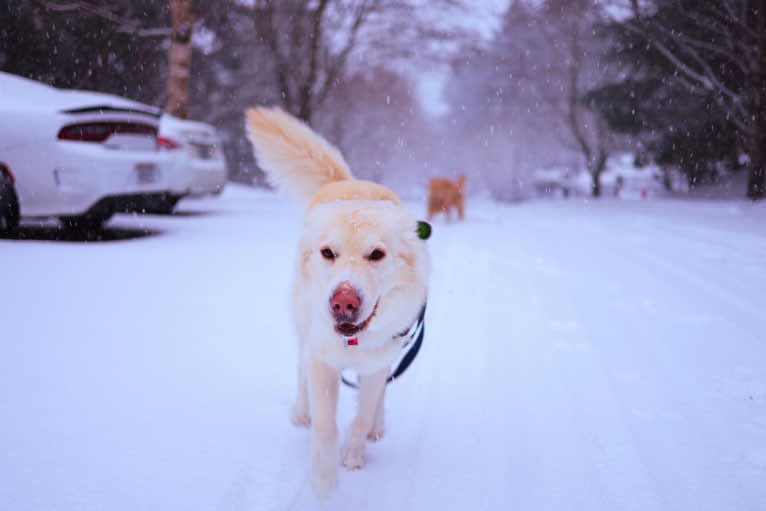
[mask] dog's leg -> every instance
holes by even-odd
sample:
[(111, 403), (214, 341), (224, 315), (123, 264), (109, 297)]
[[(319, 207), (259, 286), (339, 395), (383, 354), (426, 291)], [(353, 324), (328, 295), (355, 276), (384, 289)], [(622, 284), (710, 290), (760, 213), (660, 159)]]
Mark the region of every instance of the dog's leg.
[(297, 427), (308, 427), (311, 422), (309, 410), (308, 385), (305, 362), (302, 356), (300, 361), (299, 359), (298, 370), (297, 393), (296, 399), (291, 412), (291, 422)]
[(373, 425), (367, 436), (367, 439), (374, 442), (380, 440), (383, 436), (385, 427), (384, 412), (384, 406), (386, 390), (386, 386), (383, 387), (375, 414)]
[[(298, 347), (297, 388), (296, 399), (291, 411), (291, 421), (297, 427), (307, 427), (310, 423), (310, 417), (308, 388), (309, 354), (307, 346), (308, 330), (307, 326), (310, 322), (306, 312), (309, 308), (304, 302), (304, 295), (300, 281), (296, 281), (293, 285), (292, 293), (293, 305), (293, 310), (298, 338)], [(299, 275), (303, 268), (298, 268)]]
[(361, 468), (364, 464), (365, 442), (375, 423), (376, 413), (381, 402), (388, 374), (388, 367), (371, 374), (362, 376), (359, 380), (358, 397), (358, 408), (357, 415), (349, 428), (342, 452), (343, 463), (346, 468), (353, 469)]
[(312, 430), (312, 483), (315, 493), (320, 497), (326, 497), (336, 484), (337, 480), (338, 454), (338, 430), (336, 420), (338, 393), (340, 375), (339, 371), (317, 360), (310, 360), (309, 391)]

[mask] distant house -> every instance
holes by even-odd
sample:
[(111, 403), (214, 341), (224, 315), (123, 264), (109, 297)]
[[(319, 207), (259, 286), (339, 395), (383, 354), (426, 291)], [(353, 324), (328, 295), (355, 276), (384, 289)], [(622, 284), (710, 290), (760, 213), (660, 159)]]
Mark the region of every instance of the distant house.
[[(635, 199), (662, 196), (668, 194), (663, 185), (663, 171), (654, 164), (636, 166), (634, 155), (630, 153), (620, 153), (610, 158), (604, 171), (601, 176), (601, 191), (603, 197), (617, 197), (625, 199)], [(592, 176), (583, 169), (576, 169), (560, 166), (553, 166), (533, 171), (532, 181), (537, 195), (541, 197), (552, 197), (587, 196), (591, 195), (592, 183)]]
[(568, 197), (573, 191), (575, 186), (574, 179), (575, 173), (571, 168), (560, 166), (554, 166), (535, 170), (532, 175), (532, 182), (536, 195), (543, 197)]

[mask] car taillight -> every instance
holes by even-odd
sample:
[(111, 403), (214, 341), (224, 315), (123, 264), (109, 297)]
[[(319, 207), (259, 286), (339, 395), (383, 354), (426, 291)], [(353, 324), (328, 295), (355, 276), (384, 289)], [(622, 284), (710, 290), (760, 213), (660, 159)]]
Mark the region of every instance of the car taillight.
[(175, 150), (180, 148), (181, 144), (171, 138), (164, 136), (159, 136), (157, 140), (160, 149), (167, 150)]
[(15, 184), (15, 175), (12, 173), (10, 168), (6, 165), (0, 164), (0, 174), (4, 174), (7, 175), (10, 180), (12, 185)]
[(106, 140), (111, 136), (117, 134), (146, 135), (154, 137), (157, 133), (157, 128), (153, 126), (139, 123), (119, 122), (94, 122), (90, 123), (82, 123), (65, 126), (58, 132), (58, 140), (93, 142), (102, 142)]

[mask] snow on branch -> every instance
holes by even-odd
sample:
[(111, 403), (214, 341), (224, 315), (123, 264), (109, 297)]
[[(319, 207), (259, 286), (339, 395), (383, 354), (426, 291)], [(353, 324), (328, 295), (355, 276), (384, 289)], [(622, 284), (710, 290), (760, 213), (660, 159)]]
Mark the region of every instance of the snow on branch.
[[(727, 75), (730, 69), (736, 69), (744, 75), (750, 74), (756, 56), (752, 54), (755, 44), (751, 37), (753, 30), (748, 24), (746, 2), (739, 0), (723, 0), (718, 7), (711, 4), (705, 9), (696, 9), (682, 14), (698, 29), (695, 33), (673, 26), (668, 26), (656, 15), (645, 15), (646, 10), (639, 7), (637, 0), (631, 0), (633, 21), (624, 25), (626, 29), (640, 36), (676, 69), (678, 81), (692, 92), (709, 92), (716, 103), (730, 113), (733, 121), (741, 131), (746, 132), (751, 128), (747, 118), (750, 114), (746, 104), (746, 89), (731, 87)], [(713, 63), (712, 56), (725, 62), (728, 66)]]

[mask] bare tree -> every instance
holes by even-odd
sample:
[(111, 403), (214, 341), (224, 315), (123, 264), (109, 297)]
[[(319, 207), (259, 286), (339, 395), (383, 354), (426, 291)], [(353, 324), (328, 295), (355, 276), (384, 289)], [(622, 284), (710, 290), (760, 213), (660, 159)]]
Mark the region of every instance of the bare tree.
[(565, 0), (540, 2), (513, 0), (504, 14), (499, 31), (486, 48), (476, 48), (462, 53), (453, 65), (454, 74), (447, 88), (450, 110), (450, 129), (463, 139), (472, 141), (466, 153), (476, 149), (486, 171), (477, 176), (496, 198), (506, 200), (523, 196), (534, 172), (549, 166), (585, 168), (592, 177), (592, 192), (597, 195), (601, 193), (600, 179), (610, 153), (618, 148), (621, 140), (613, 136), (599, 116), (590, 109), (583, 96), (595, 85), (606, 79), (612, 71), (600, 62), (601, 42), (593, 33), (594, 24), (601, 14), (592, 0)]
[[(624, 26), (644, 38), (649, 45), (672, 65), (676, 71), (673, 78), (693, 94), (709, 95), (740, 134), (749, 155), (749, 172), (747, 196), (753, 199), (765, 198), (766, 192), (766, 3), (762, 0), (719, 0), (715, 2), (643, 2), (628, 0), (633, 19)], [(666, 18), (658, 9), (662, 6), (671, 8), (678, 17)]]
[(374, 68), (344, 78), (329, 96), (322, 112), (316, 116), (316, 127), (333, 139), (340, 147), (356, 176), (365, 179), (399, 184), (417, 182), (422, 176), (420, 171), (427, 157), (427, 146), (434, 137), (414, 94), (412, 83), (403, 76), (385, 68)]
[[(364, 65), (378, 65), (384, 59), (413, 56), (413, 48), (427, 49), (433, 41), (459, 40), (457, 33), (434, 28), (417, 13), (417, 4), (406, 0), (255, 0), (252, 12), (259, 41), (271, 54), (271, 68), (283, 107), (310, 124), (316, 112), (321, 109), (331, 91), (344, 76), (354, 51), (364, 50)], [(431, 7), (459, 9), (461, 4), (459, 0), (439, 0)]]
[(167, 85), (167, 96), (166, 111), (172, 115), (184, 119), (188, 118), (189, 83), (190, 77), (192, 43), (193, 23), (192, 0), (170, 0), (170, 5), (172, 21), (172, 29), (169, 53), (169, 69)]
[[(328, 0), (313, 2), (308, 0), (281, 2), (277, 0), (256, 0), (254, 14), (257, 34), (271, 52), (275, 82), (278, 86), (284, 108), (310, 124), (316, 110), (325, 100), (333, 84), (345, 67), (349, 54), (353, 48), (360, 29), (379, 0), (364, 0), (336, 5)], [(333, 41), (327, 33), (333, 13), (341, 17), (348, 16), (348, 26), (344, 34), (334, 33), (340, 41)]]
[(547, 130), (558, 129), (562, 146), (579, 154), (591, 178), (591, 193), (597, 198), (601, 193), (601, 176), (606, 167), (609, 155), (619, 147), (618, 141), (601, 117), (589, 109), (584, 99), (585, 94), (596, 85), (606, 80), (610, 71), (600, 57), (603, 43), (594, 35), (594, 27), (601, 17), (601, 10), (594, 0), (548, 0), (538, 8), (526, 6), (522, 3), (513, 3), (509, 15), (516, 13), (519, 22), (532, 27), (522, 49), (511, 32), (503, 56), (510, 76), (514, 77), (513, 87), (517, 88), (526, 100), (540, 105), (539, 112), (548, 122)]
[(591, 87), (601, 79), (596, 50), (597, 46), (592, 35), (596, 8), (591, 0), (574, 0), (566, 3), (566, 7), (548, 6), (559, 11), (562, 17), (547, 26), (548, 36), (556, 38), (551, 29), (559, 33), (563, 38), (563, 43), (559, 49), (562, 53), (566, 76), (561, 80), (562, 96), (559, 100), (548, 100), (563, 119), (568, 130), (583, 158), (592, 180), (591, 189), (593, 197), (601, 196), (601, 176), (606, 166), (608, 157), (614, 146), (613, 136), (602, 118), (587, 109), (583, 101), (583, 96), (587, 91), (586, 87)]

